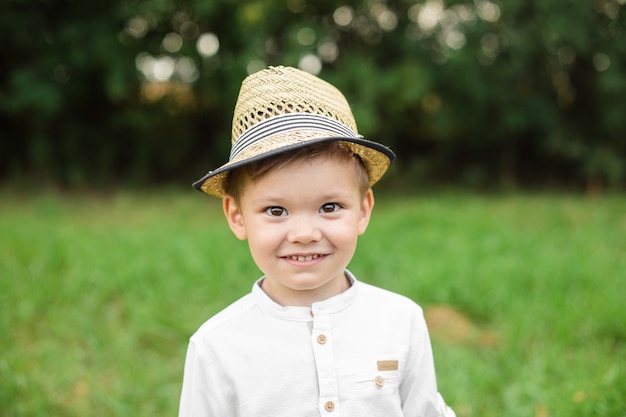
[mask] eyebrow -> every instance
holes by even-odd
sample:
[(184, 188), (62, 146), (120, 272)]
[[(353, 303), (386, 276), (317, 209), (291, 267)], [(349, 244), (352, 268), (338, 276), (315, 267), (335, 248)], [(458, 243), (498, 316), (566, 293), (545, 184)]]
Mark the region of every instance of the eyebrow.
[[(276, 196), (264, 196), (250, 201), (251, 204), (255, 206), (283, 206), (289, 202), (287, 198)], [(329, 202), (344, 201), (352, 199), (352, 193), (340, 191), (334, 192), (333, 191), (322, 194), (319, 198), (319, 202)]]
[(250, 201), (251, 205), (256, 206), (260, 206), (279, 205), (283, 205), (288, 201), (282, 197), (264, 196)]
[(330, 192), (322, 195), (322, 196), (321, 200), (326, 201), (338, 201), (336, 200), (343, 201), (348, 200), (352, 197), (352, 193), (339, 191), (340, 192)]

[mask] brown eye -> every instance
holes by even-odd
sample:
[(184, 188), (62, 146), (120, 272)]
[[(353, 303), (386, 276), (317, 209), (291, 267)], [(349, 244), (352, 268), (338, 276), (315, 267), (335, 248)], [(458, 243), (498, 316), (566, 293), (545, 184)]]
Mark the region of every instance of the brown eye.
[(322, 206), (321, 205), (320, 212), (323, 213), (333, 213), (339, 210), (340, 206), (336, 203), (327, 203)]
[(273, 207), (269, 207), (264, 211), (269, 215), (275, 217), (283, 216), (287, 214), (286, 210), (284, 208), (277, 206), (271, 206)]

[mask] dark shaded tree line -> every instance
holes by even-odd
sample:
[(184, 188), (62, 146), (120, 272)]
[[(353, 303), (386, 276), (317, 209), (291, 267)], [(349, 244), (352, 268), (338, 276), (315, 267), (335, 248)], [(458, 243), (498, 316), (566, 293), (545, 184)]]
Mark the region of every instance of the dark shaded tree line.
[(293, 65), (315, 72), (339, 87), (349, 99), (362, 134), (390, 145), (401, 156), (390, 179), (414, 185), (452, 183), (473, 186), (563, 186), (622, 189), (626, 181), (626, 130), (624, 8), (622, 0), (596, 0), (591, 2), (503, 0), (447, 1), (355, 1), (115, 0), (107, 2), (84, 2), (69, 0), (7, 0), (0, 5), (0, 177), (7, 181), (17, 178), (70, 186), (187, 181), (224, 162), (229, 150), (230, 118), (240, 83), (247, 73), (268, 65)]

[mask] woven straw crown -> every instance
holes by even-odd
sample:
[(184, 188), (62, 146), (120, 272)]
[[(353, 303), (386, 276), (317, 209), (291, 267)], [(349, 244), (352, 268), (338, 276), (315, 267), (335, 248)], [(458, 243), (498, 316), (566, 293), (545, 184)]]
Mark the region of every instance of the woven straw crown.
[(363, 160), (372, 185), (380, 179), (395, 157), (392, 151), (381, 144), (363, 139), (358, 133), (356, 124), (348, 103), (342, 93), (332, 85), (307, 72), (289, 67), (270, 67), (249, 76), (243, 81), (235, 107), (232, 126), (231, 151), (229, 161), (218, 169), (210, 172), (194, 183), (194, 187), (210, 195), (220, 197), (224, 195), (224, 183), (229, 171), (248, 163), (265, 157), (322, 141), (340, 140)]

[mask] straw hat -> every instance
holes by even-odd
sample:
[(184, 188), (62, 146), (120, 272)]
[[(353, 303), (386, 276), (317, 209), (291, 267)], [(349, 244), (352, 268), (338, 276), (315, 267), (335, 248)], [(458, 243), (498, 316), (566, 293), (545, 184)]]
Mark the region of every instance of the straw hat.
[(368, 173), (371, 185), (377, 182), (385, 172), (395, 157), (394, 153), (382, 144), (366, 140), (358, 134), (356, 124), (348, 103), (340, 91), (328, 83), (309, 73), (294, 68), (278, 66), (265, 69), (248, 76), (242, 84), (234, 112), (232, 128), (232, 146), (229, 161), (218, 169), (211, 171), (193, 184), (195, 188), (207, 194), (219, 197), (224, 196), (224, 183), (229, 171), (256, 160), (319, 142), (333, 140), (340, 140), (356, 155), (362, 159)]

